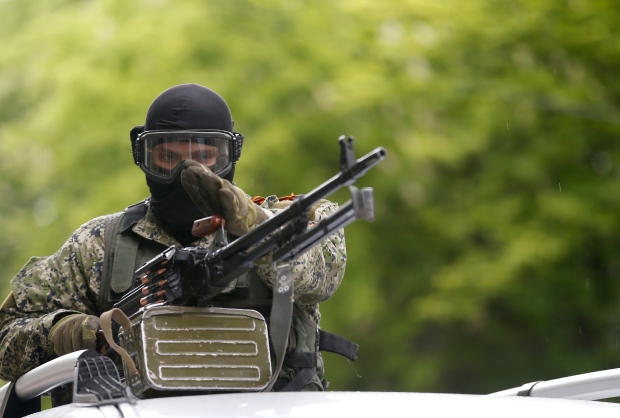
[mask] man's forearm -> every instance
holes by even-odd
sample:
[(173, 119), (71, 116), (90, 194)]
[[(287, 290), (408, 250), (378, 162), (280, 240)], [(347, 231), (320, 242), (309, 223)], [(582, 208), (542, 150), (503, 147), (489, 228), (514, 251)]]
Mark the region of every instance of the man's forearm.
[(4, 308), (0, 314), (0, 379), (7, 380), (13, 380), (28, 371), (56, 357), (47, 337), (56, 316), (65, 312), (59, 311), (47, 314), (43, 313), (26, 314), (18, 312), (13, 308)]

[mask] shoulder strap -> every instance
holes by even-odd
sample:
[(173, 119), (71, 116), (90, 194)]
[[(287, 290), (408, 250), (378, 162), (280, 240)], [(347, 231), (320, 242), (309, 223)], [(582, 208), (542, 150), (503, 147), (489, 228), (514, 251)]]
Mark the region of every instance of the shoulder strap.
[[(113, 258), (112, 263), (110, 287), (113, 292), (120, 293), (127, 291), (132, 285), (134, 277), (134, 267), (139, 245), (139, 238), (126, 232), (130, 230), (132, 226), (145, 216), (147, 208), (146, 200), (129, 207), (125, 210), (122, 222), (117, 222), (117, 227), (113, 238), (117, 242), (112, 244), (112, 254)], [(106, 247), (106, 254), (110, 253)]]
[(291, 327), (293, 312), (293, 292), (294, 284), (291, 275), (291, 265), (288, 263), (277, 263), (276, 272), (276, 282), (273, 286), (273, 299), (269, 322), (269, 334), (275, 357), (276, 363), (271, 380), (264, 391), (271, 391), (278, 378), (284, 362)]
[(124, 212), (125, 216), (120, 229), (119, 233), (124, 233), (132, 227), (136, 223), (145, 216), (148, 210), (148, 198), (142, 201), (130, 206), (126, 208)]
[(105, 219), (104, 236), (104, 253), (100, 283), (99, 298), (99, 307), (102, 312), (108, 309), (110, 285), (110, 272), (111, 268), (110, 263), (113, 258), (113, 250), (118, 232), (118, 228), (124, 216), (124, 212), (120, 212), (109, 216)]
[(133, 268), (140, 240), (132, 234), (125, 233), (145, 215), (148, 207), (146, 199), (127, 208), (122, 212), (107, 217), (105, 221), (105, 245), (100, 286), (99, 305), (102, 311), (107, 310), (112, 304), (112, 295), (124, 292), (131, 287), (133, 280)]

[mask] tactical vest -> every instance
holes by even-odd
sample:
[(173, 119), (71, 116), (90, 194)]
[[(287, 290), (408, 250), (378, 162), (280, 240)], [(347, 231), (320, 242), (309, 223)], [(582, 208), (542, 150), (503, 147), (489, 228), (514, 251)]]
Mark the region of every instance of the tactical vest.
[[(133, 233), (132, 227), (146, 215), (149, 203), (145, 200), (129, 207), (124, 211), (110, 216), (106, 219), (105, 232), (105, 249), (100, 289), (99, 308), (101, 312), (107, 311), (127, 292), (136, 286), (134, 272), (146, 262), (165, 250), (166, 246)], [(337, 335), (321, 330), (303, 314), (296, 304), (293, 310), (293, 314), (286, 355), (278, 379), (273, 387), (273, 391), (320, 391), (326, 389), (327, 383), (323, 378), (323, 362), (319, 351), (328, 351), (342, 355), (352, 360), (356, 360), (357, 345)], [(272, 291), (252, 269), (235, 279), (235, 287), (231, 292), (222, 293), (213, 299), (213, 306), (226, 308), (253, 309), (259, 312), (266, 318), (270, 317), (273, 295)]]

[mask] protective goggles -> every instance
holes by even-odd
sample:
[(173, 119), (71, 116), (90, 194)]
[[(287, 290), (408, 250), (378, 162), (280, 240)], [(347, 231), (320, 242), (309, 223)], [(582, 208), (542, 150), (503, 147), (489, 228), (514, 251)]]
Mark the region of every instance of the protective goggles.
[(182, 169), (182, 162), (189, 160), (195, 161), (210, 169), (213, 173), (219, 176), (224, 176), (228, 173), (239, 158), (244, 138), (241, 134), (226, 131), (210, 130), (188, 130), (186, 131), (145, 131), (137, 137), (134, 148), (134, 159), (149, 178), (160, 183), (168, 184), (174, 181)]

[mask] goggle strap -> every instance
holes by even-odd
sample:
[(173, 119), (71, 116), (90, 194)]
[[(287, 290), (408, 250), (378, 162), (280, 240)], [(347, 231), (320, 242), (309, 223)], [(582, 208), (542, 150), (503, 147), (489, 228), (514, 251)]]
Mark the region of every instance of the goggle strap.
[(242, 134), (238, 133), (234, 132), (236, 133), (233, 133), (234, 137), (233, 144), (233, 155), (231, 161), (232, 162), (234, 163), (239, 160), (241, 153), (244, 140), (244, 136)]

